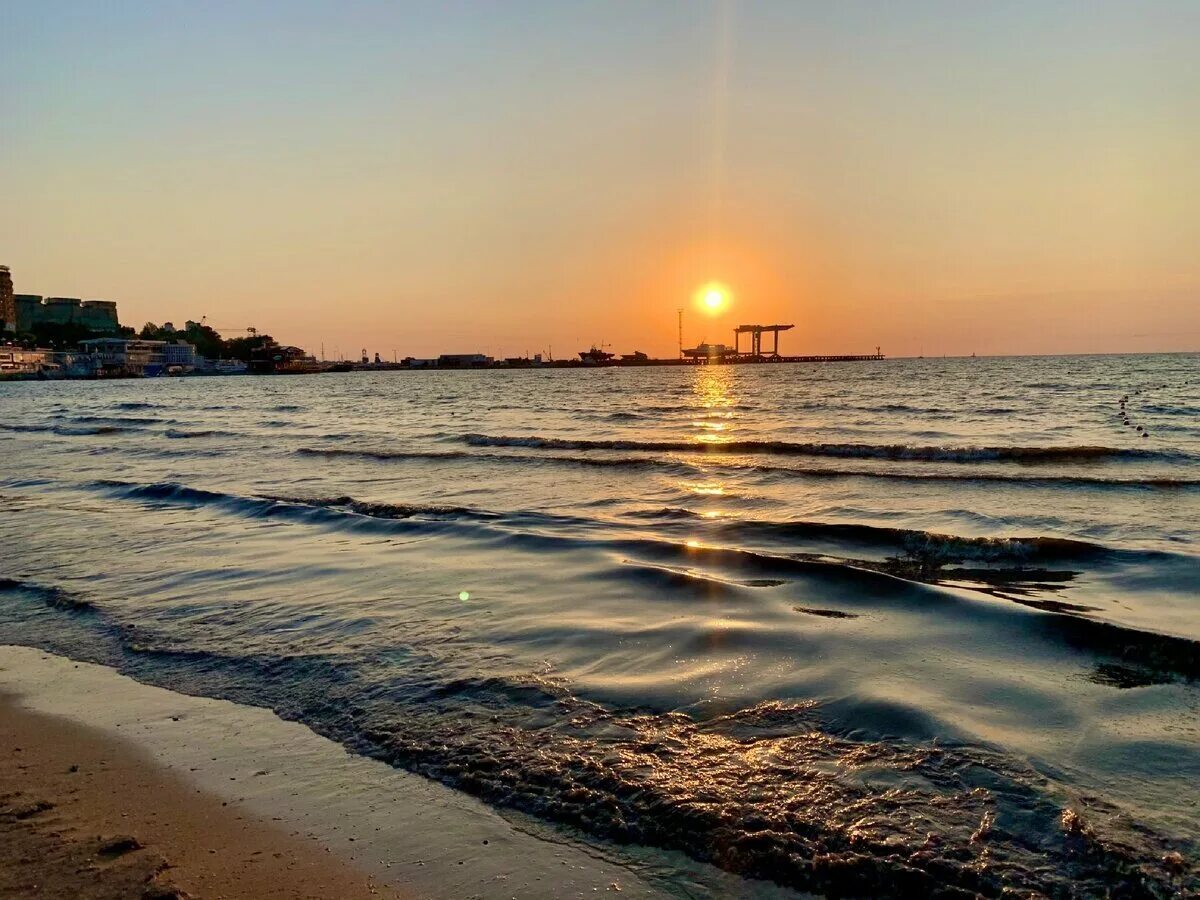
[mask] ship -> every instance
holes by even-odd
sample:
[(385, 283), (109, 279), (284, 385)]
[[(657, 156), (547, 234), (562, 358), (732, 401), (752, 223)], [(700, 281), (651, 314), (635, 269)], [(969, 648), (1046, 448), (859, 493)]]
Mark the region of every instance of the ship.
[(589, 350), (580, 352), (579, 355), (584, 364), (595, 365), (599, 365), (607, 363), (613, 359), (615, 354), (606, 351), (594, 345)]
[(729, 357), (738, 356), (738, 349), (724, 344), (712, 344), (705, 342), (694, 348), (683, 349), (682, 353), (684, 357), (691, 359), (714, 359), (719, 360)]

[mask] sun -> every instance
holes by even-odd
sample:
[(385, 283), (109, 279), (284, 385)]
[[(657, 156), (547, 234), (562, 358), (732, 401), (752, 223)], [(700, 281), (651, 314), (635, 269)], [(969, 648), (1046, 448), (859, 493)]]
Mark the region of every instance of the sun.
[(729, 305), (731, 301), (731, 294), (727, 286), (719, 282), (712, 281), (703, 285), (696, 291), (694, 296), (697, 304), (701, 309), (711, 315), (716, 315), (724, 311)]

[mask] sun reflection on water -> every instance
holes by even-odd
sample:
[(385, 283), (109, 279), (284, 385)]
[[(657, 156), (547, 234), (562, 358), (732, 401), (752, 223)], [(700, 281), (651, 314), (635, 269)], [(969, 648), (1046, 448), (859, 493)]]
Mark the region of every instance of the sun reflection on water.
[(693, 391), (701, 408), (708, 409), (733, 407), (738, 402), (732, 393), (733, 377), (729, 366), (711, 366), (706, 365), (694, 367)]

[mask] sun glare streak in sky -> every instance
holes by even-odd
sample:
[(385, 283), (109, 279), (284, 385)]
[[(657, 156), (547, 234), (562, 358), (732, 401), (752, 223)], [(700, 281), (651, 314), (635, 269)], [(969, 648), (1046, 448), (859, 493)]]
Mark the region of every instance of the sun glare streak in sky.
[(715, 46), (711, 109), (711, 150), (709, 230), (710, 266), (715, 266), (717, 262), (712, 256), (721, 244), (724, 234), (723, 221), (725, 210), (725, 195), (727, 179), (727, 145), (733, 59), (733, 0), (716, 0), (714, 11), (715, 17)]

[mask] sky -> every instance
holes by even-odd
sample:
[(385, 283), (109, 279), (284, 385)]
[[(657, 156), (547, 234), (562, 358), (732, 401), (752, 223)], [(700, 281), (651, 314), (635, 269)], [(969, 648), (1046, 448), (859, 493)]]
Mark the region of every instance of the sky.
[[(0, 6), (0, 263), (11, 266), (17, 292), (117, 300), (124, 324), (206, 318), (230, 336), (249, 325), (327, 356), (429, 356), (444, 352), (570, 356), (593, 344), (674, 356), (681, 307), (685, 343), (729, 342), (738, 323), (795, 323), (782, 340), (783, 352), (912, 355), (1200, 350), (1200, 2), (822, 2), (619, 0), (556, 2), (254, 2), (5, 0)], [(729, 305), (714, 315), (692, 302), (698, 286), (714, 280), (729, 286)]]

